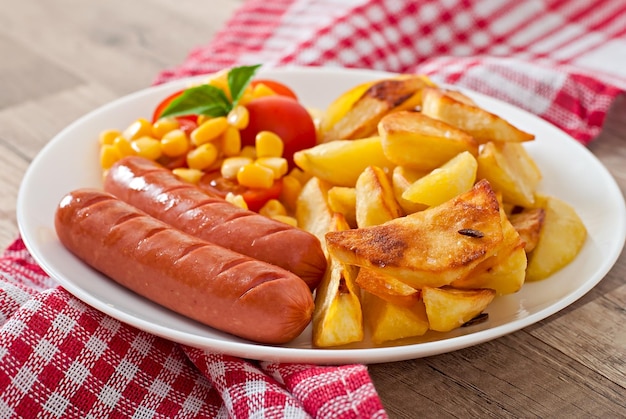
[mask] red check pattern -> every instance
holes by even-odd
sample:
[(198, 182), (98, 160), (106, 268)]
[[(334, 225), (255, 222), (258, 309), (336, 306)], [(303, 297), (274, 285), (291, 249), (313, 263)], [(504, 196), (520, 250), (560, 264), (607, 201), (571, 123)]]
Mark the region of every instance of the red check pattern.
[(277, 418), (334, 418), (387, 417), (364, 365), (322, 366), (249, 361), (226, 355), (210, 353), (162, 339), (122, 323), (86, 305), (59, 286), (37, 266), (19, 238), (4, 253), (0, 261), (0, 407), (0, 417), (13, 418), (49, 417), (54, 418), (123, 418), (130, 417), (153, 418), (211, 418), (222, 417), (245, 418), (254, 417)]
[[(159, 74), (154, 83), (215, 71), (240, 64), (340, 66), (429, 74), (435, 81), (457, 84), (504, 100), (548, 119), (585, 144), (598, 134), (611, 101), (626, 88), (626, 3), (620, 0), (591, 1), (581, 0), (514, 1), (510, 0), (275, 0), (248, 0), (211, 42), (192, 51), (183, 65)], [(0, 417), (124, 418), (251, 417), (336, 418), (387, 417), (364, 365), (322, 366), (251, 361), (207, 352), (177, 344), (122, 324), (76, 299), (43, 272), (28, 253), (19, 238), (0, 256)]]
[(450, 83), (490, 95), (532, 112), (555, 124), (583, 143), (588, 143), (599, 133), (611, 102), (626, 88), (626, 3), (619, 0), (590, 1), (580, 0), (515, 1), (507, 0), (348, 0), (341, 2), (330, 0), (285, 0), (274, 2), (249, 0), (210, 44), (195, 49), (181, 66), (162, 73), (154, 82), (159, 83), (180, 77), (206, 73), (241, 64), (335, 66), (428, 74), (437, 82)]

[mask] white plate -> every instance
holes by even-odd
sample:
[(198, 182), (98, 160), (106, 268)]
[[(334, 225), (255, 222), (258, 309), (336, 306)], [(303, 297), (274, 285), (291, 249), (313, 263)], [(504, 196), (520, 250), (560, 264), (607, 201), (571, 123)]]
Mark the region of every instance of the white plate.
[[(32, 162), (22, 182), (17, 204), (18, 224), (26, 246), (45, 271), (55, 278), (71, 293), (88, 304), (119, 320), (159, 336), (188, 345), (247, 358), (291, 362), (332, 363), (371, 363), (395, 361), (435, 355), (478, 344), (515, 331), (548, 317), (576, 301), (598, 283), (614, 264), (622, 249), (626, 235), (626, 211), (623, 197), (616, 183), (606, 169), (589, 151), (560, 130), (527, 112), (485, 96), (467, 92), (483, 107), (506, 118), (514, 124), (536, 135), (536, 140), (527, 147), (545, 176), (541, 186), (543, 191), (561, 198), (574, 206), (588, 229), (589, 237), (580, 254), (574, 262), (547, 280), (527, 284), (516, 294), (498, 298), (488, 307), (489, 319), (484, 323), (445, 334), (431, 334), (424, 338), (383, 347), (362, 344), (340, 349), (315, 349), (310, 344), (310, 327), (294, 341), (284, 346), (271, 346), (252, 343), (221, 333), (162, 308), (123, 288), (84, 265), (61, 245), (55, 233), (53, 219), (57, 203), (64, 194), (79, 187), (101, 186), (101, 175), (98, 160), (97, 134), (103, 129), (114, 128), (122, 129), (139, 116), (149, 117), (156, 103), (169, 93), (188, 85), (189, 80), (181, 80), (169, 84), (144, 90), (115, 101), (88, 114), (69, 126), (49, 142)], [(386, 77), (387, 73), (327, 68), (285, 68), (262, 71), (264, 75), (281, 80), (294, 88), (303, 102), (309, 106), (323, 108), (342, 92), (364, 81)]]

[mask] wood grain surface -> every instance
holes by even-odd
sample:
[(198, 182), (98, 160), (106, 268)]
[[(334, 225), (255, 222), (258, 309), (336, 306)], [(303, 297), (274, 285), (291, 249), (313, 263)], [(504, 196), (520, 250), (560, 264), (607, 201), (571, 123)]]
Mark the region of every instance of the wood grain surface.
[[(107, 102), (150, 85), (159, 71), (179, 65), (192, 48), (207, 43), (243, 0), (131, 0), (55, 0), (0, 1), (0, 199), (0, 244), (3, 248), (17, 237), (16, 199), (21, 179), (31, 160), (52, 137), (72, 121)], [(564, 310), (530, 327), (490, 342), (443, 355), (403, 362), (373, 365), (369, 367), (375, 385), (390, 416), (401, 418), (428, 417), (560, 417), (577, 418), (600, 417), (626, 417), (626, 257), (622, 254), (614, 268), (592, 291)], [(623, 193), (626, 189), (626, 98), (622, 97), (613, 105), (603, 132), (589, 147), (615, 177)]]

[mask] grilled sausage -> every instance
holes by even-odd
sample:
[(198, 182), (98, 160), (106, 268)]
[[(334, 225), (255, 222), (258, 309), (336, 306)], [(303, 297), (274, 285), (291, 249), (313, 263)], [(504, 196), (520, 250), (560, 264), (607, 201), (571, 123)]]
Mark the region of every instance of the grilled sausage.
[(68, 194), (61, 201), (56, 211), (55, 226), (60, 242), (82, 260), (120, 284), (151, 300), (176, 312), (215, 328), (249, 340), (272, 344), (285, 343), (297, 337), (309, 323), (314, 306), (310, 289), (299, 277), (279, 267), (245, 256), (190, 235), (148, 215), (107, 193), (93, 189), (81, 189)]
[(187, 182), (182, 181), (169, 170), (150, 160), (131, 155), (120, 160), (109, 169), (104, 182), (104, 189), (122, 200), (171, 225), (190, 234), (243, 254), (284, 268), (294, 273), (305, 281), (312, 290), (317, 286), (323, 275), (326, 268), (326, 258), (319, 241), (315, 236), (305, 231), (233, 205), (218, 196), (211, 196), (209, 192)]

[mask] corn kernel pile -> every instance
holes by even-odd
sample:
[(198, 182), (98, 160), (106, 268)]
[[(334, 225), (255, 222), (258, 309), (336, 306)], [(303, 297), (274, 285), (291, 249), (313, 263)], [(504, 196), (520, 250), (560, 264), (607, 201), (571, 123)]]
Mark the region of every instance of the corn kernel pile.
[[(214, 117), (198, 116), (197, 125), (182, 126), (179, 119), (167, 117), (159, 119), (153, 123), (140, 117), (122, 131), (110, 129), (101, 132), (99, 136), (101, 169), (105, 172), (116, 162), (123, 157), (131, 155), (139, 156), (162, 163), (180, 178), (197, 185), (206, 173), (219, 171), (222, 177), (244, 187), (255, 189), (270, 189), (277, 180), (282, 183), (280, 199), (270, 199), (258, 212), (296, 226), (296, 219), (289, 215), (295, 207), (295, 202), (302, 186), (302, 172), (295, 168), (288, 174), (288, 162), (283, 156), (284, 143), (279, 136), (269, 131), (261, 131), (256, 135), (255, 146), (242, 146), (240, 131), (248, 127), (249, 115), (245, 104), (258, 97), (277, 94), (262, 83), (248, 87), (239, 103), (225, 116)], [(242, 196), (229, 192), (225, 200), (243, 208), (249, 208)], [(214, 77), (206, 83), (224, 89), (225, 77)]]

